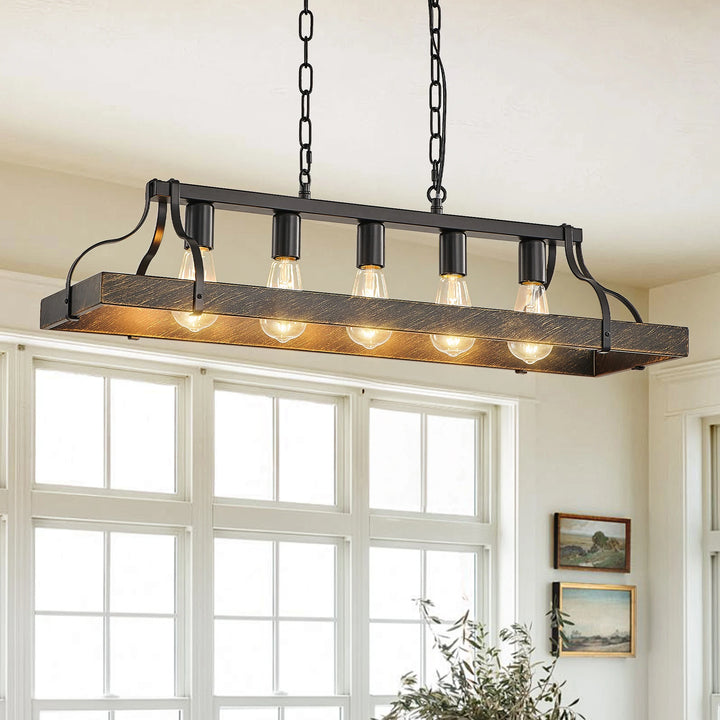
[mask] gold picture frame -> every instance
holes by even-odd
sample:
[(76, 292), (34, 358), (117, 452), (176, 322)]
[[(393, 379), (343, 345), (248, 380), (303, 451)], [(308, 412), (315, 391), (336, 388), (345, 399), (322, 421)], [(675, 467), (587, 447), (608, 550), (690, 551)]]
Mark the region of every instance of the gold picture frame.
[(566, 645), (557, 628), (553, 628), (553, 648), (559, 656), (590, 657), (636, 657), (636, 586), (586, 583), (554, 582), (553, 587), (553, 607), (570, 616), (566, 619), (574, 624), (564, 626), (564, 634), (568, 641)]

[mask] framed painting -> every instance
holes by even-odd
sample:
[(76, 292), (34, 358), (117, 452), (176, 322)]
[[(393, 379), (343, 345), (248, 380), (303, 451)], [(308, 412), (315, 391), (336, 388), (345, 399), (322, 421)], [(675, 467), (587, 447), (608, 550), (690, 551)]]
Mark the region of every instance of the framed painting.
[(557, 513), (554, 516), (554, 568), (559, 569), (568, 569), (626, 573), (630, 572), (631, 554), (631, 519)]
[(553, 629), (553, 645), (558, 655), (565, 656), (607, 657), (634, 657), (636, 641), (636, 586), (574, 583), (553, 583), (553, 603), (555, 608), (559, 609), (570, 624), (566, 625), (562, 637), (557, 629)]

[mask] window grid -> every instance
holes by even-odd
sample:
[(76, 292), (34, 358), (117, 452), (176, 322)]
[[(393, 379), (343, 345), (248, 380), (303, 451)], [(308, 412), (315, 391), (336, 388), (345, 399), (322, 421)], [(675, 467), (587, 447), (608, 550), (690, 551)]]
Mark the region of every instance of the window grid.
[[(371, 540), (370, 548), (385, 548), (414, 550), (420, 552), (420, 598), (433, 600), (428, 595), (428, 552), (448, 552), (473, 554), (473, 601), (470, 614), (471, 618), (483, 617), (484, 580), (483, 565), (484, 560), (482, 548), (460, 545)], [(419, 637), (420, 661), (418, 679), (421, 685), (430, 682), (428, 661), (432, 643), (418, 610), (418, 618), (369, 617), (370, 627), (374, 625), (390, 624), (416, 626)], [(391, 703), (397, 695), (371, 694), (370, 698), (373, 705), (385, 705)], [(458, 617), (444, 617), (439, 614), (442, 609), (434, 606), (432, 613), (438, 615), (444, 627), (455, 622)], [(442, 632), (442, 625), (438, 630)]]
[(720, 418), (710, 418), (705, 421), (706, 454), (704, 526), (704, 535), (706, 594), (708, 610), (706, 614), (707, 624), (710, 630), (705, 639), (706, 673), (708, 690), (711, 698), (712, 712), (712, 720), (720, 720)]
[[(116, 711), (128, 709), (180, 709), (177, 698), (183, 695), (185, 651), (185, 635), (182, 619), (184, 612), (184, 596), (186, 583), (184, 568), (184, 539), (182, 531), (169, 528), (157, 528), (150, 526), (119, 526), (89, 522), (46, 521), (35, 521), (34, 529), (75, 530), (101, 532), (103, 536), (103, 606), (101, 611), (53, 610), (35, 610), (35, 597), (34, 580), (32, 595), (33, 599), (32, 610), (33, 617), (76, 617), (101, 618), (103, 623), (103, 700), (79, 699), (57, 699), (43, 698), (34, 700), (35, 713), (54, 711), (96, 709), (108, 712), (113, 717), (116, 709), (106, 706), (108, 702), (120, 704)], [(112, 694), (111, 674), (112, 670), (110, 625), (113, 618), (164, 619), (172, 620), (174, 629), (174, 698), (154, 699), (115, 698)], [(111, 537), (119, 534), (163, 535), (174, 538), (174, 609), (172, 613), (116, 611), (111, 609)], [(35, 578), (34, 561), (31, 576)]]
[[(343, 584), (341, 580), (342, 569), (345, 565), (342, 541), (328, 537), (314, 536), (301, 537), (287, 534), (218, 532), (214, 536), (219, 539), (256, 540), (272, 544), (272, 580), (271, 615), (265, 615), (214, 613), (214, 619), (222, 621), (227, 620), (270, 622), (272, 629), (272, 692), (266, 697), (273, 698), (275, 706), (279, 697), (289, 698), (288, 702), (292, 705), (297, 701), (297, 697), (290, 694), (286, 695), (281, 687), (280, 674), (280, 627), (282, 622), (333, 623), (335, 657), (333, 685), (336, 694), (327, 696), (313, 696), (313, 701), (323, 699), (335, 706), (338, 701), (340, 688), (345, 684), (341, 654), (344, 597)], [(282, 582), (280, 574), (280, 545), (286, 543), (313, 544), (334, 546), (333, 572), (334, 576), (333, 616), (319, 616), (285, 615), (280, 612)], [(237, 703), (234, 707), (252, 707), (243, 703), (257, 702), (257, 696), (248, 695), (222, 696), (223, 707), (227, 707), (227, 703), (232, 700)]]
[[(451, 519), (468, 519), (488, 523), (492, 522), (492, 511), (493, 492), (491, 480), (492, 474), (492, 455), (490, 451), (489, 436), (491, 432), (491, 425), (486, 408), (478, 409), (477, 405), (466, 404), (453, 406), (453, 403), (430, 403), (426, 400), (413, 402), (407, 398), (393, 394), (386, 397), (370, 397), (370, 414), (373, 409), (394, 411), (419, 415), (420, 421), (420, 507), (418, 511), (387, 509), (370, 505), (370, 512), (375, 515), (445, 517)], [(428, 417), (439, 417), (473, 419), (475, 423), (475, 451), (474, 455), (475, 467), (475, 485), (474, 506), (471, 512), (462, 515), (428, 512)]]
[[(367, 591), (368, 520), (383, 514), (382, 541), (429, 545), (436, 541), (444, 517), (427, 514), (395, 529), (387, 521), (403, 520), (403, 513), (370, 511), (367, 493), (367, 424), (371, 400), (394, 408), (405, 402), (416, 411), (421, 404), (429, 414), (475, 414), (478, 419), (476, 516), (447, 516), (459, 530), (459, 538), (478, 537), (477, 578), (485, 594), (491, 578), (485, 556), (494, 552), (497, 532), (486, 520), (485, 498), (492, 498), (490, 443), (492, 408), (468, 394), (415, 389), (407, 395), (401, 387), (377, 387), (367, 392), (360, 383), (324, 382), (301, 376), (285, 379), (276, 371), (252, 371), (209, 363), (205, 369), (196, 360), (146, 351), (143, 355), (124, 350), (122, 355), (108, 357), (99, 352), (74, 351), (72, 344), (53, 343), (53, 347), (30, 345), (25, 353), (14, 349), (11, 370), (18, 389), (10, 398), (21, 422), (11, 434), (15, 452), (32, 460), (34, 437), (31, 409), (34, 405), (33, 374), (36, 367), (49, 366), (65, 371), (170, 383), (177, 385), (176, 424), (177, 483), (175, 495), (34, 484), (33, 462), (20, 461), (13, 477), (13, 499), (9, 511), (21, 528), (12, 537), (20, 558), (32, 544), (30, 530), (33, 525), (95, 522), (110, 532), (119, 522), (147, 530), (180, 532), (178, 526), (205, 538), (192, 543), (194, 558), (182, 562), (196, 579), (209, 576), (194, 569), (212, 563), (212, 537), (216, 531), (271, 532), (280, 536), (308, 530), (338, 542), (336, 580), (338, 599), (336, 628), (338, 695), (324, 698), (277, 697), (249, 698), (212, 697), (207, 681), (195, 682), (197, 675), (211, 677), (212, 647), (197, 634), (213, 621), (212, 583), (189, 586), (189, 571), (178, 590), (175, 620), (178, 634), (191, 627), (196, 637), (176, 673), (179, 697), (138, 701), (108, 698), (95, 700), (33, 701), (23, 693), (26, 674), (32, 677), (32, 662), (22, 659), (12, 686), (12, 715), (23, 720), (49, 710), (102, 710), (111, 713), (125, 709), (179, 709), (186, 720), (209, 717), (204, 708), (212, 707), (216, 720), (222, 707), (277, 707), (281, 720), (286, 707), (340, 707), (343, 720), (366, 719), (372, 711), (372, 700), (367, 691), (367, 640), (369, 629)], [(260, 503), (241, 499), (213, 498), (213, 440), (212, 399), (214, 388), (229, 385), (243, 392), (263, 392), (336, 404), (335, 507), (278, 502), (253, 511)], [(13, 608), (28, 633), (18, 632), (21, 653), (30, 653), (26, 638), (32, 635), (33, 604), (21, 601), (34, 595), (22, 578), (15, 578), (19, 583)], [(183, 599), (192, 592), (193, 620)], [(478, 590), (475, 601), (487, 617), (487, 609)], [(448, 549), (462, 549), (448, 537)], [(302, 517), (312, 523), (300, 531)], [(212, 520), (215, 515), (223, 519), (219, 526)], [(192, 443), (183, 442), (185, 433)]]
[[(344, 479), (346, 465), (344, 443), (346, 421), (343, 407), (345, 396), (319, 388), (313, 392), (306, 389), (285, 388), (258, 383), (242, 384), (224, 377), (216, 377), (213, 384), (213, 404), (217, 392), (235, 393), (262, 397), (271, 400), (272, 406), (272, 498), (260, 499), (224, 495), (216, 490), (213, 482), (213, 502), (224, 504), (240, 504), (244, 506), (287, 507), (297, 508), (301, 507), (345, 510), (347, 493)], [(281, 478), (280, 435), (282, 431), (280, 419), (280, 403), (284, 400), (293, 400), (332, 405), (334, 409), (335, 435), (334, 440), (334, 470), (335, 484), (333, 502), (326, 504), (281, 500)]]
[[(131, 364), (128, 368), (112, 368), (75, 362), (60, 362), (44, 359), (33, 361), (33, 407), (36, 407), (36, 371), (54, 371), (103, 378), (103, 457), (102, 486), (80, 486), (37, 482), (35, 468), (35, 431), (31, 432), (33, 461), (32, 486), (36, 489), (54, 491), (81, 492), (85, 494), (94, 494), (120, 496), (156, 497), (161, 498), (170, 496), (187, 497), (187, 484), (184, 457), (185, 440), (184, 435), (185, 425), (183, 420), (187, 411), (185, 397), (184, 378), (162, 371), (158, 368), (149, 373), (134, 369)], [(112, 487), (111, 469), (112, 435), (112, 384), (113, 380), (122, 380), (146, 382), (158, 385), (170, 385), (175, 387), (174, 491), (170, 492), (150, 492), (116, 488)]]

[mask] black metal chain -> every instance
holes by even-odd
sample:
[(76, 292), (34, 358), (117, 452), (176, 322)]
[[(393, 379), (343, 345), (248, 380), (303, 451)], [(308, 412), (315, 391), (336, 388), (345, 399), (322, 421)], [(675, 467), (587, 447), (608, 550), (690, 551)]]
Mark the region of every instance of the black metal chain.
[(309, 8), (309, 0), (304, 0), (303, 9), (299, 15), (298, 29), (300, 39), (303, 43), (303, 61), (299, 66), (298, 82), (301, 98), (301, 113), (299, 123), (299, 164), (300, 168), (299, 179), (299, 197), (306, 198), (311, 198), (312, 126), (310, 115), (310, 101), (313, 88), (313, 67), (309, 61), (309, 44), (314, 32), (314, 17), (312, 12)]
[(447, 197), (447, 192), (442, 183), (445, 161), (447, 109), (447, 91), (445, 71), (440, 52), (441, 42), (441, 13), (440, 0), (428, 0), (430, 43), (430, 81), (429, 92), (430, 124), (429, 157), (431, 168), (431, 177), (432, 183), (427, 192), (427, 197), (431, 204), (432, 212), (441, 213), (443, 204)]

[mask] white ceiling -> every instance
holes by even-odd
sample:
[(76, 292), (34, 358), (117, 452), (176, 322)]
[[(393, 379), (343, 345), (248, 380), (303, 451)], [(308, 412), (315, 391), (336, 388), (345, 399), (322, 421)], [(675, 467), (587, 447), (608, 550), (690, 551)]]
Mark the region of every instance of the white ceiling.
[[(587, 262), (599, 278), (647, 287), (720, 270), (720, 2), (715, 0), (445, 0), (443, 18), (443, 49), (449, 84), (449, 139), (445, 183), (449, 191), (446, 212), (550, 223), (570, 222), (585, 229)], [(0, 156), (3, 160), (140, 186), (150, 177), (178, 177), (184, 181), (295, 194), (297, 179), (297, 67), (301, 50), (296, 32), (300, 1), (224, 2), (217, 0), (4, 0), (0, 5)], [(423, 0), (309, 0), (317, 22), (310, 58), (315, 66), (313, 196), (424, 209), (427, 184), (427, 18)]]

